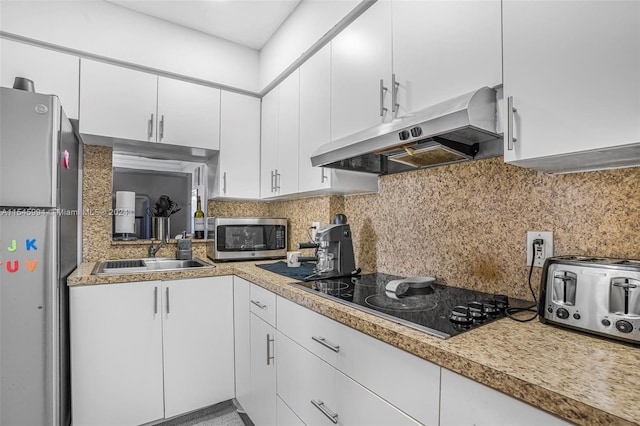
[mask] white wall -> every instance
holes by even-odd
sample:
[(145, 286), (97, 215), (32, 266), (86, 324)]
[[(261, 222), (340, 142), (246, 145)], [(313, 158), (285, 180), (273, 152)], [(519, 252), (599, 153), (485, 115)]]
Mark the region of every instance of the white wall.
[(65, 47), (197, 78), (256, 92), (258, 87), (259, 53), (255, 50), (157, 19), (102, 1), (77, 0), (73, 1), (50, 0), (46, 1), (12, 1), (0, 0), (0, 30)]
[(259, 89), (263, 88), (272, 81), (283, 71), (297, 59), (327, 32), (359, 4), (360, 0), (303, 0), (263, 48), (260, 53), (259, 76)]

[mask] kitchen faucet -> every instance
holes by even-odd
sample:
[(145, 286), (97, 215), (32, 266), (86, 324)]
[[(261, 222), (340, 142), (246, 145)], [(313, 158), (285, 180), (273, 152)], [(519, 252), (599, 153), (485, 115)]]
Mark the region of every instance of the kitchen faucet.
[(164, 240), (163, 239), (157, 247), (154, 247), (154, 245), (153, 241), (148, 249), (148, 254), (150, 258), (155, 258), (156, 253), (163, 247), (165, 246), (167, 242)]

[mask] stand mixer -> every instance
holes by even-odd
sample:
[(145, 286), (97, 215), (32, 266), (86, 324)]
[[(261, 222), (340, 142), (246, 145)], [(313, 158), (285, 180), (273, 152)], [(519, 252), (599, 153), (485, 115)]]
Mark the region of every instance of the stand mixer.
[(314, 269), (314, 273), (304, 280), (309, 280), (348, 276), (359, 274), (360, 270), (355, 268), (355, 263), (351, 231), (345, 215), (337, 213), (334, 217), (333, 224), (321, 227), (316, 232), (314, 240), (308, 243), (298, 243), (296, 248), (301, 249), (312, 248), (316, 249), (315, 256), (309, 257), (300, 257), (299, 261), (316, 261), (316, 266)]

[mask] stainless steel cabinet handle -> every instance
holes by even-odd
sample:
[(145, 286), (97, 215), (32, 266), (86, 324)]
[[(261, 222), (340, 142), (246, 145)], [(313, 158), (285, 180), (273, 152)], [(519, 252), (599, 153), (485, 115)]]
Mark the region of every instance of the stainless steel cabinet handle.
[(159, 125), (159, 140), (162, 140), (164, 136), (164, 115), (162, 115), (161, 118)]
[(170, 312), (170, 303), (169, 292), (169, 288), (166, 288), (166, 311), (168, 315)]
[(380, 87), (379, 91), (380, 97), (380, 115), (382, 118), (388, 109), (384, 106), (384, 95), (387, 90), (388, 90), (385, 86), (384, 88), (384, 83), (383, 79), (380, 79)]
[(325, 168), (323, 167), (321, 167), (321, 183), (324, 183), (328, 178), (329, 177), (325, 175)]
[(318, 337), (312, 336), (312, 339), (317, 342), (335, 352), (338, 353), (340, 349), (340, 346), (335, 346), (328, 343), (324, 337)]
[(394, 113), (398, 111), (399, 109), (399, 105), (397, 102), (397, 95), (400, 83), (396, 80), (396, 76), (394, 72), (392, 75), (392, 112)]
[(271, 346), (270, 344), (274, 342), (274, 338), (271, 338), (269, 334), (266, 335), (267, 353), (267, 365), (270, 365), (272, 359), (273, 361), (274, 357), (271, 353)]
[(324, 402), (319, 400), (311, 400), (311, 403), (325, 415), (330, 420), (335, 424), (339, 423), (338, 422), (338, 414), (333, 412), (325, 406)]
[(258, 301), (251, 300), (250, 302), (255, 305), (261, 309), (266, 309), (267, 307), (268, 306), (261, 303)]
[(157, 314), (158, 312), (158, 287), (154, 287), (154, 314)]
[(279, 174), (277, 168), (275, 171), (275, 192), (279, 191), (280, 189), (280, 182), (281, 174)]
[(153, 130), (154, 114), (152, 113), (150, 118), (148, 121), (148, 138), (152, 138), (153, 136)]
[(507, 99), (507, 111), (508, 115), (507, 120), (507, 150), (514, 150), (514, 143), (517, 142), (517, 138), (513, 136), (514, 128), (514, 113), (518, 111), (513, 105), (513, 97), (509, 96)]
[(275, 191), (274, 178), (275, 174), (274, 176), (274, 172), (272, 169), (271, 174), (271, 192), (273, 193)]
[(223, 174), (223, 193), (226, 194), (227, 190), (227, 175), (225, 171)]

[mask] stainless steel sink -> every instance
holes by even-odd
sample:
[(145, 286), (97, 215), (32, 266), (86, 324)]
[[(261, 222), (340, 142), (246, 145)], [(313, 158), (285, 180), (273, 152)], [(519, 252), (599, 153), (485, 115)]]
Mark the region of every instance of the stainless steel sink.
[(168, 258), (148, 258), (144, 259), (110, 260), (98, 262), (92, 272), (93, 275), (116, 274), (125, 274), (145, 272), (157, 272), (174, 271), (209, 268), (214, 268), (215, 266), (207, 263), (197, 258), (187, 260), (183, 260)]

